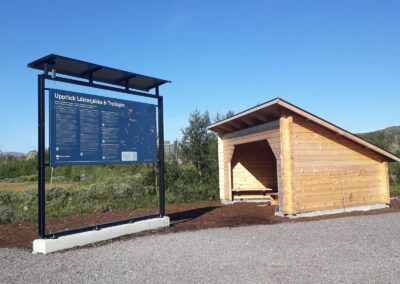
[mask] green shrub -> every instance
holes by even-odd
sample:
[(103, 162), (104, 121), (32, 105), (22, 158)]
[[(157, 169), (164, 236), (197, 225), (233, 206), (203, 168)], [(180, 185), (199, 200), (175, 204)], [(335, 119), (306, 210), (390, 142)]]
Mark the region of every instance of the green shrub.
[(14, 216), (15, 215), (12, 209), (6, 206), (2, 205), (0, 207), (0, 223), (6, 224), (11, 223), (12, 223)]
[(14, 202), (15, 199), (17, 195), (16, 193), (8, 190), (4, 190), (6, 191), (0, 191), (0, 205), (7, 205), (13, 202)]

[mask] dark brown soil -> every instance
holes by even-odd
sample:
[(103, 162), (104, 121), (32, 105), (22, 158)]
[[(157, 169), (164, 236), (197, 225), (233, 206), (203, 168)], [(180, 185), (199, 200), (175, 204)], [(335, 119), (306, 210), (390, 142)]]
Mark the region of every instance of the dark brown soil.
[[(390, 208), (363, 212), (354, 212), (308, 218), (291, 219), (274, 216), (275, 206), (270, 206), (265, 204), (253, 203), (238, 203), (227, 206), (221, 205), (220, 202), (206, 202), (184, 205), (175, 205), (167, 206), (167, 214), (170, 218), (171, 222), (171, 227), (160, 230), (140, 233), (120, 238), (123, 239), (152, 234), (167, 233), (189, 230), (197, 230), (209, 228), (224, 227), (231, 227), (261, 224), (266, 224), (270, 225), (285, 222), (301, 222), (335, 218), (341, 218), (349, 216), (373, 215), (400, 212), (400, 199), (392, 200)], [(137, 210), (133, 212), (129, 211), (104, 212), (98, 209), (96, 213), (87, 214), (65, 218), (48, 220), (46, 226), (48, 232), (64, 230), (64, 229), (90, 225), (129, 218), (133, 216), (138, 216), (155, 213), (154, 210)], [(24, 222), (20, 224), (0, 224), (0, 247), (8, 247), (31, 248), (33, 240), (37, 238), (37, 222)]]

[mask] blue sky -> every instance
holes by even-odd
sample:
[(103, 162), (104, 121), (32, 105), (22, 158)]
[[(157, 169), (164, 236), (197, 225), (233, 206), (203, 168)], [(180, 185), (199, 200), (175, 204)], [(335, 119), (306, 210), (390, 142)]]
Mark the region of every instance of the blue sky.
[[(169, 80), (173, 83), (160, 88), (165, 98), (165, 138), (172, 140), (181, 136), (181, 129), (186, 126), (189, 113), (195, 109), (208, 110), (211, 114), (232, 110), (238, 112), (278, 96), (352, 132), (365, 132), (400, 124), (400, 1), (284, 1), (199, 1), (18, 1), (12, 0), (0, 2), (0, 56), (1, 60), (0, 93), (0, 116), (0, 151), (28, 151), (37, 147), (37, 102), (36, 71), (26, 68), (26, 63), (50, 53), (54, 53)], [(81, 91), (101, 95), (105, 93), (90, 90)]]

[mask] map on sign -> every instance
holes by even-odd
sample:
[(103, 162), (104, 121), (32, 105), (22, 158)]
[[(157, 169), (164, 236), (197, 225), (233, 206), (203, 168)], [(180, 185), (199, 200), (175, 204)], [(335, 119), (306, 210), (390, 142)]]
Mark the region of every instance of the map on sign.
[(132, 163), (154, 163), (157, 159), (156, 105), (72, 92), (63, 90), (49, 89), (49, 99), (50, 123), (49, 127), (50, 139), (50, 166), (67, 165), (109, 164)]

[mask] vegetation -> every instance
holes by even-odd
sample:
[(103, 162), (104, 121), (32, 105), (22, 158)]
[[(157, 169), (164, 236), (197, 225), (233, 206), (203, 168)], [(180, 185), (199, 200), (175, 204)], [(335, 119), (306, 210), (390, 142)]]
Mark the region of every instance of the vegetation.
[(19, 158), (12, 156), (0, 156), (0, 180), (11, 179), (16, 181), (23, 176), (36, 176), (37, 172), (37, 160), (35, 159), (27, 160)]
[[(46, 192), (46, 210), (47, 218), (60, 217), (96, 211), (102, 211), (147, 208), (153, 208), (157, 206), (158, 198), (158, 180), (157, 169), (154, 165), (146, 164), (144, 165), (113, 165), (91, 166), (69, 166), (52, 168), (46, 168), (46, 180), (54, 182), (54, 186), (48, 185)], [(167, 204), (186, 203), (203, 200), (213, 200), (218, 198), (218, 179), (217, 138), (215, 134), (206, 131), (211, 122), (209, 113), (196, 110), (190, 115), (188, 127), (182, 129), (183, 137), (182, 142), (175, 142), (175, 152), (167, 157), (165, 170), (166, 200)], [(21, 191), (6, 190), (0, 191), (0, 223), (10, 223), (36, 219), (37, 213), (37, 192), (36, 188)], [(8, 156), (0, 158), (0, 181), (10, 184), (37, 180), (37, 158), (28, 160)], [(226, 116), (218, 115), (213, 120), (224, 118)], [(67, 184), (67, 186), (59, 187), (58, 183)], [(233, 115), (230, 111), (227, 116)]]

